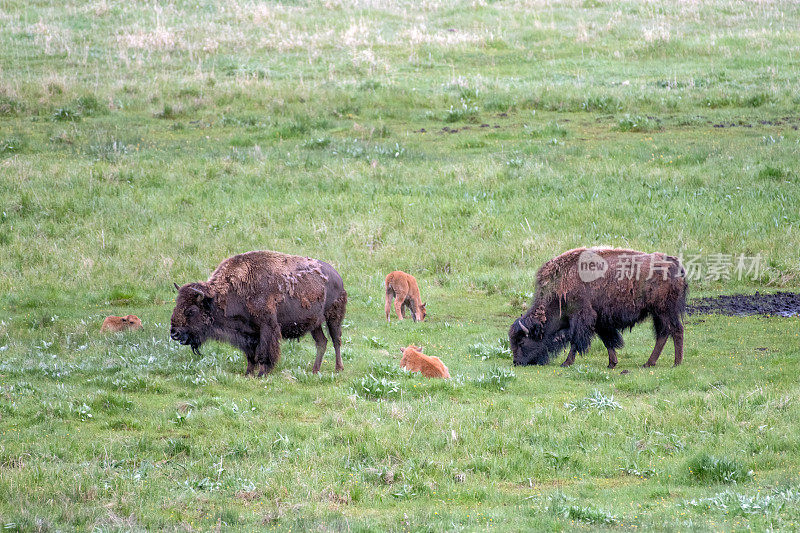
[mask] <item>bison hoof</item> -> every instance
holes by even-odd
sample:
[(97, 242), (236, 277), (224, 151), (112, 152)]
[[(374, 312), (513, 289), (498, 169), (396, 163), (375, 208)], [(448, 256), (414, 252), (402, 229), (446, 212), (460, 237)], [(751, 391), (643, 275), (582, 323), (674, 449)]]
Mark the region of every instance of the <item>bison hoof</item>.
[(559, 366), (564, 367), (568, 367), (572, 365), (572, 362), (566, 361), (565, 361)]
[(614, 369), (616, 365), (616, 363), (609, 363), (607, 367), (609, 369)]
[(647, 368), (656, 366), (655, 365), (655, 363), (652, 363), (648, 362), (644, 364), (643, 363), (642, 368)]
[(335, 369), (337, 371), (335, 372), (340, 372), (344, 370), (344, 367), (339, 365), (337, 365)]

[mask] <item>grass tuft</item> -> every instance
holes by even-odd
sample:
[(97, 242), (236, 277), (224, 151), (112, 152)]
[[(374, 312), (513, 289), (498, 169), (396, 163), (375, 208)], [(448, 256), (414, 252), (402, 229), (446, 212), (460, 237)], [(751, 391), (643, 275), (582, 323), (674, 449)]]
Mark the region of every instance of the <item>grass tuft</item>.
[(516, 379), (516, 374), (513, 369), (499, 366), (495, 366), (475, 378), (474, 383), (477, 387), (502, 391), (512, 382)]
[(383, 377), (379, 377), (369, 374), (354, 382), (353, 387), (354, 393), (358, 396), (366, 399), (379, 400), (393, 398), (399, 395), (401, 390), (398, 382)]
[(621, 132), (653, 132), (661, 129), (661, 121), (655, 117), (636, 115), (626, 115), (621, 119), (620, 119), (614, 129)]
[(591, 395), (573, 402), (567, 402), (563, 405), (571, 412), (578, 410), (594, 410), (601, 411), (622, 409), (622, 406), (614, 400), (614, 395), (607, 396), (595, 389)]
[(743, 465), (734, 459), (712, 456), (705, 453), (702, 453), (689, 460), (686, 467), (690, 476), (697, 481), (703, 483), (740, 483), (748, 480), (752, 477), (753, 472), (745, 469)]
[(619, 522), (619, 518), (615, 515), (602, 509), (591, 506), (572, 505), (573, 500), (562, 493), (557, 493), (549, 498), (549, 503), (548, 510), (551, 514), (571, 520), (574, 520), (594, 525), (611, 525)]

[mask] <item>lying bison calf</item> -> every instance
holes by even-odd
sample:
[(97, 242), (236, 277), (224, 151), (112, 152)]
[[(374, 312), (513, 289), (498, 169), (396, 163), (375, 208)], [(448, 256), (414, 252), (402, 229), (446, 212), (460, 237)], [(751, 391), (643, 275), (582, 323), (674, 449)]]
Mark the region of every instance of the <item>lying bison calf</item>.
[(323, 324), (326, 324), (335, 349), (337, 372), (343, 369), (340, 347), (342, 322), (345, 314), (347, 296), (341, 277), (332, 266), (322, 261), (270, 251), (254, 251), (230, 257), (221, 263), (206, 282), (189, 283), (181, 287), (176, 286), (178, 293), (171, 321), (170, 338), (190, 347), (199, 354), (199, 347), (208, 339), (225, 341), (243, 350), (247, 359), (246, 375), (251, 375), (258, 364), (260, 377), (271, 371), (280, 357), (280, 339), (285, 338), (299, 338), (310, 332), (316, 344), (317, 351), (313, 372), (319, 371), (328, 342), (323, 332)]
[(142, 322), (136, 315), (128, 315), (124, 317), (114, 316), (109, 316), (105, 318), (101, 326), (101, 331), (106, 332), (118, 332), (130, 330), (137, 330), (142, 329)]
[(616, 349), (624, 346), (620, 331), (629, 328), (651, 316), (656, 336), (655, 348), (644, 366), (654, 366), (669, 336), (673, 337), (676, 366), (683, 360), (683, 316), (686, 302), (687, 286), (684, 269), (677, 258), (660, 253), (648, 254), (631, 250), (598, 248), (594, 249), (579, 248), (567, 252), (545, 263), (537, 272), (535, 297), (531, 306), (510, 328), (509, 337), (514, 365), (547, 364), (551, 357), (570, 344), (569, 354), (561, 366), (569, 366), (574, 362), (576, 353), (587, 352), (594, 334), (598, 335), (608, 350), (610, 369), (617, 364)]

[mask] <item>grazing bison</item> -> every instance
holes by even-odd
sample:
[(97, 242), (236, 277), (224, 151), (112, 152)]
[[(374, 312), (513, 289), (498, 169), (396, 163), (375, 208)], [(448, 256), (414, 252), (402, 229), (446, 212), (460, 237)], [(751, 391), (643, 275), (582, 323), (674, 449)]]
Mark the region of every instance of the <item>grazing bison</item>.
[(106, 332), (119, 332), (129, 330), (135, 330), (142, 329), (142, 322), (136, 315), (128, 315), (124, 317), (114, 316), (109, 316), (105, 318), (101, 326), (101, 331)]
[(207, 282), (189, 283), (181, 287), (175, 286), (178, 291), (175, 308), (171, 320), (170, 337), (184, 345), (190, 345), (194, 353), (208, 339), (225, 341), (243, 350), (247, 359), (246, 375), (252, 375), (257, 364), (259, 377), (270, 372), (280, 358), (280, 339), (285, 338), (299, 338), (310, 332), (316, 344), (317, 351), (313, 372), (319, 371), (328, 342), (323, 332), (323, 324), (326, 324), (335, 349), (337, 372), (343, 369), (340, 347), (342, 322), (345, 314), (347, 295), (340, 275), (331, 265), (314, 259), (268, 251), (254, 251), (233, 256), (223, 261), (211, 275)]
[(416, 279), (411, 275), (401, 271), (394, 271), (387, 275), (385, 279), (385, 313), (388, 324), (390, 317), (392, 302), (394, 299), (394, 307), (399, 321), (404, 319), (402, 309), (406, 308), (410, 309), (412, 313), (412, 318), (415, 322), (424, 320), (426, 316), (426, 304), (421, 301), (420, 291)]
[(651, 315), (656, 338), (655, 348), (644, 366), (654, 366), (669, 336), (673, 337), (676, 366), (683, 360), (683, 316), (686, 304), (687, 286), (684, 269), (677, 258), (660, 253), (648, 254), (632, 250), (599, 248), (579, 248), (567, 252), (545, 263), (537, 272), (535, 297), (531, 306), (510, 328), (509, 339), (515, 365), (547, 364), (551, 357), (570, 344), (569, 354), (561, 366), (569, 366), (574, 362), (576, 353), (586, 353), (594, 335), (598, 335), (608, 350), (610, 369), (617, 364), (616, 349), (624, 346), (620, 331), (629, 328)]

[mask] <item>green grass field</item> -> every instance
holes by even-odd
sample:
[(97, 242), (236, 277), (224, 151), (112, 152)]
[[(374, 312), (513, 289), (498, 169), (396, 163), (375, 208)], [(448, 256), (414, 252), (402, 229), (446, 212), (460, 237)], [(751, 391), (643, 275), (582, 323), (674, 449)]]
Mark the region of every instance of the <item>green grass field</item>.
[[(691, 295), (800, 289), (800, 85), (800, 4), (780, 1), (397, 1), (256, 3), (251, 1), (61, 2), (0, 0), (0, 523), (8, 531), (251, 530), (379, 531), (576, 530), (729, 531), (800, 530), (800, 406), (798, 318), (687, 317), (685, 364), (673, 370), (669, 345), (655, 369), (640, 369), (654, 345), (649, 324), (627, 333), (617, 369), (609, 371), (600, 341), (572, 367), (513, 367), (503, 339), (532, 296), (535, 271), (546, 260), (575, 246), (608, 245), (700, 257), (703, 278), (691, 281)], [(267, 379), (245, 379), (243, 355), (228, 345), (209, 343), (200, 358), (167, 338), (175, 283), (204, 280), (223, 258), (257, 248), (318, 257), (337, 266), (349, 294), (342, 374), (333, 374), (332, 346), (317, 377), (310, 373), (315, 348), (310, 338), (283, 344), (283, 360)], [(416, 275), (429, 308), (426, 323), (384, 323), (383, 277), (396, 268)], [(399, 347), (420, 344), (450, 367), (452, 380), (432, 382), (398, 371)], [(143, 332), (100, 335), (104, 315), (139, 315)], [(761, 267), (738, 280), (736, 257), (759, 255)], [(711, 275), (716, 253), (730, 258), (729, 277)]]

